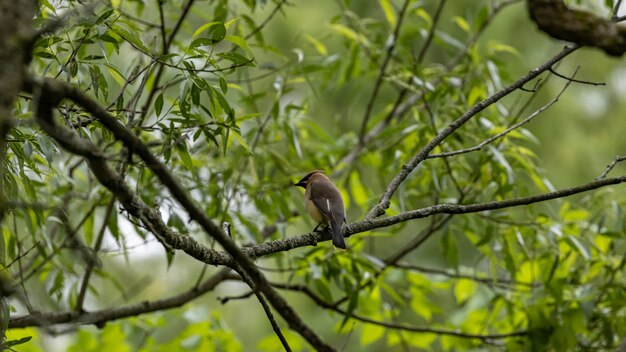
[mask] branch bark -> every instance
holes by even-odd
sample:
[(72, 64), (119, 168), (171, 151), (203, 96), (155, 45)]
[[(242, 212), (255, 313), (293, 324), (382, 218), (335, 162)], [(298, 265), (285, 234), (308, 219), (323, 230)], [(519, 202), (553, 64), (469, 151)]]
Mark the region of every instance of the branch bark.
[[(7, 146), (6, 138), (14, 123), (12, 115), (13, 103), (21, 89), (25, 75), (25, 65), (30, 59), (30, 39), (34, 33), (31, 23), (35, 14), (36, 6), (36, 1), (21, 1), (17, 2), (5, 0), (0, 0), (0, 48), (0, 176), (4, 174)], [(0, 187), (0, 205), (4, 204), (7, 200), (4, 191), (4, 187)], [(4, 219), (4, 206), (0, 206), (0, 222)]]
[(571, 42), (581, 46), (595, 47), (604, 50), (608, 55), (615, 56), (622, 56), (626, 50), (626, 28), (618, 24), (611, 20), (597, 16), (589, 12), (578, 10), (568, 8), (563, 0), (528, 0), (528, 10), (531, 18), (537, 25), (539, 29), (554, 38)]
[(199, 285), (189, 290), (177, 295), (165, 299), (154, 301), (146, 301), (131, 305), (106, 309), (90, 312), (71, 310), (63, 312), (43, 313), (38, 313), (24, 316), (12, 317), (9, 321), (9, 328), (22, 328), (32, 326), (39, 326), (44, 327), (59, 324), (93, 324), (97, 326), (102, 326), (107, 322), (115, 320), (168, 309), (179, 307), (213, 289), (220, 283), (229, 277), (231, 270), (228, 268), (223, 268)]

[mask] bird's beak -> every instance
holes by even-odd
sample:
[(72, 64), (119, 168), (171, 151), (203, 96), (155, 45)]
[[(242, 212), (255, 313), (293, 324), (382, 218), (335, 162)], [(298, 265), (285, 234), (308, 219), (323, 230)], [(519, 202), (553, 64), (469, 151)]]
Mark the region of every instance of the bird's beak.
[(294, 186), (298, 186), (306, 189), (306, 182), (301, 180), (302, 181), (298, 181), (300, 182), (294, 184)]

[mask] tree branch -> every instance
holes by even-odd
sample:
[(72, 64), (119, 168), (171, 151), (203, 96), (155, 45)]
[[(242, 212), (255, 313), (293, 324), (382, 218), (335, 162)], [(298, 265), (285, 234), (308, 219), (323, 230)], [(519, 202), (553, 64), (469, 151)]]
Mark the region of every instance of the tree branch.
[[(573, 77), (562, 77), (568, 80), (557, 96), (540, 108), (532, 113), (523, 120), (511, 126), (503, 131), (484, 140), (480, 143), (472, 147), (467, 148), (454, 151), (440, 153), (438, 154), (431, 154), (427, 156), (427, 159), (435, 158), (448, 157), (462, 154), (480, 150), (485, 146), (519, 128), (528, 123), (537, 116), (556, 103), (571, 83), (576, 81), (573, 78), (578, 70), (578, 67), (572, 76)], [(554, 72), (550, 68), (550, 72)]]
[(231, 278), (229, 268), (222, 268), (208, 279), (199, 285), (195, 286), (191, 289), (180, 294), (165, 299), (154, 301), (144, 301), (136, 304), (120, 307), (116, 307), (89, 312), (72, 310), (64, 312), (38, 313), (23, 316), (11, 317), (9, 321), (9, 328), (22, 328), (32, 326), (40, 326), (44, 327), (56, 324), (93, 324), (98, 326), (102, 326), (107, 322), (115, 320), (168, 309), (179, 307), (207, 292), (212, 291), (218, 284), (227, 279)]
[[(17, 2), (2, 0), (0, 4), (0, 34), (0, 59), (0, 101), (0, 175), (4, 175), (6, 167), (5, 163), (8, 145), (6, 138), (14, 123), (12, 113), (14, 101), (20, 91), (26, 74), (24, 69), (26, 64), (30, 59), (30, 39), (34, 33), (31, 22), (35, 14), (36, 6), (35, 1), (23, 1)], [(0, 222), (2, 222), (5, 212), (4, 203), (8, 200), (4, 192), (5, 187), (0, 188)], [(0, 341), (2, 341), (2, 335), (0, 331)]]
[(595, 47), (604, 50), (608, 55), (615, 56), (621, 56), (626, 50), (626, 29), (613, 21), (597, 16), (592, 13), (568, 8), (563, 0), (528, 0), (528, 9), (531, 18), (537, 25), (539, 29), (554, 38), (571, 42), (581, 46)]
[(420, 272), (428, 274), (440, 275), (455, 279), (466, 279), (486, 284), (504, 286), (508, 287), (515, 286), (535, 287), (542, 286), (539, 283), (516, 281), (508, 279), (494, 278), (483, 275), (470, 275), (451, 272), (447, 270), (430, 268), (403, 263), (390, 264), (391, 266), (396, 268)]
[[(475, 104), (460, 117), (443, 129), (430, 141), (407, 163), (403, 165), (399, 173), (395, 176), (382, 196), (378, 204), (371, 208), (364, 219), (372, 219), (381, 215), (389, 208), (391, 198), (395, 192), (412, 171), (424, 160), (426, 159), (430, 152), (450, 135), (477, 114), (501, 99), (550, 68), (556, 63), (577, 49), (579, 46), (572, 46), (564, 49), (545, 63), (534, 69), (513, 83), (484, 100)], [(413, 104), (409, 99), (405, 108), (407, 109)]]
[[(153, 155), (145, 144), (94, 100), (75, 87), (56, 80), (44, 80), (40, 82), (30, 77), (24, 89), (42, 94), (35, 94), (40, 100), (37, 105), (37, 120), (42, 128), (67, 150), (85, 157), (90, 168), (100, 183), (109, 189), (127, 209), (155, 234), (163, 234), (163, 240), (173, 248), (182, 250), (197, 260), (212, 264), (217, 257), (232, 257), (231, 267), (240, 267), (258, 289), (289, 324), (290, 328), (299, 333), (315, 348), (322, 351), (334, 351), (334, 348), (326, 343), (302, 321), (293, 309), (269, 284), (267, 280), (250, 259), (204, 212), (195, 202), (186, 190), (181, 186), (163, 163)], [(122, 177), (109, 166), (104, 156), (97, 146), (90, 141), (79, 137), (70, 130), (55, 123), (52, 114), (52, 107), (56, 106), (62, 98), (71, 99), (92, 114), (121, 141), (130, 152), (139, 156), (147, 166), (168, 189), (172, 195), (185, 210), (193, 221), (197, 222), (207, 234), (214, 238), (226, 251), (228, 255), (214, 251), (199, 243), (190, 237), (177, 235), (166, 226), (158, 212), (146, 206), (124, 181)]]
[[(531, 196), (504, 200), (464, 205), (458, 204), (439, 204), (409, 211), (394, 216), (372, 219), (367, 219), (344, 226), (344, 236), (348, 237), (352, 235), (394, 225), (411, 220), (423, 218), (438, 214), (469, 214), (532, 204), (579, 194), (603, 187), (620, 184), (626, 182), (626, 176), (601, 179), (586, 184)], [(245, 253), (254, 259), (279, 252), (288, 251), (300, 247), (312, 245), (316, 243), (331, 240), (331, 233), (325, 230), (320, 232), (315, 232), (268, 242), (253, 246), (244, 248)]]

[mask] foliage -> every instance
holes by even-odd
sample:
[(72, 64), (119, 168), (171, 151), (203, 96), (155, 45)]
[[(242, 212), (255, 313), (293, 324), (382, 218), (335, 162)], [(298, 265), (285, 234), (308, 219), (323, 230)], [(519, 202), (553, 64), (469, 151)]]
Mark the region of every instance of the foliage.
[[(52, 78), (80, 88), (146, 144), (215, 223), (231, 223), (230, 234), (238, 245), (251, 247), (309, 231), (316, 225), (303, 215), (302, 195), (290, 185), (309, 170), (324, 168), (342, 190), (350, 222), (360, 221), (376, 205), (395, 175), (426, 145), (474, 107), (490, 99), (534, 67), (525, 63), (519, 42), (485, 36), (510, 7), (522, 11), (521, 1), (478, 1), (467, 3), (380, 0), (366, 4), (345, 0), (320, 4), (319, 13), (303, 2), (269, 1), (115, 1), (90, 7), (78, 1), (43, 1), (33, 24), (39, 28), (65, 13), (63, 26), (35, 41), (29, 71), (33, 76)], [(623, 198), (616, 187), (605, 187), (583, 196), (465, 214), (442, 212), (350, 235), (346, 252), (334, 251), (328, 244), (277, 252), (256, 262), (310, 326), (329, 344), (347, 350), (458, 350), (557, 351), (615, 348), (626, 335)], [(19, 291), (2, 308), (7, 338), (2, 347), (38, 350), (43, 332), (64, 332), (45, 315), (30, 325), (46, 327), (41, 330), (11, 328), (13, 319), (36, 312), (73, 312), (71, 340), (65, 348), (78, 351), (114, 350), (279, 350), (283, 349), (247, 286), (220, 284), (222, 302), (246, 297), (246, 308), (233, 301), (220, 308), (214, 299), (195, 299), (194, 291), (217, 270), (176, 251), (163, 250), (151, 229), (130, 214), (94, 176), (83, 156), (73, 154), (39, 127), (36, 117), (37, 92), (17, 98), (3, 177), (3, 204), (7, 204), (0, 234), (0, 266)], [(515, 199), (555, 191), (542, 169), (539, 141), (526, 124), (557, 102), (553, 99), (573, 83), (548, 71), (486, 106), (441, 142), (413, 169), (392, 198), (385, 217), (440, 204), (474, 204)], [(143, 202), (160, 212), (170, 229), (210, 247), (220, 249), (163, 187), (153, 169), (125, 146), (85, 107), (68, 98), (55, 108), (59, 122), (98, 146)], [(81, 314), (114, 312), (144, 301), (159, 302), (188, 293), (189, 298), (166, 308), (187, 307), (133, 316), (89, 321), (102, 329), (81, 325)], [(290, 347), (295, 350), (309, 350), (306, 340), (277, 318)], [(573, 71), (564, 58), (558, 71), (569, 76)], [(316, 25), (294, 31), (299, 20)], [(222, 274), (218, 283), (238, 278)], [(255, 324), (255, 331), (244, 331), (245, 324)], [(436, 11), (444, 3), (443, 17)]]

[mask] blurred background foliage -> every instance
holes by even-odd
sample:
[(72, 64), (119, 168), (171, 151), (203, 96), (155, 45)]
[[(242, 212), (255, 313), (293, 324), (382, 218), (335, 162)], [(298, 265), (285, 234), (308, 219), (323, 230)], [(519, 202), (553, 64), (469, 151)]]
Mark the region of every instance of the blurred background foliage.
[[(440, 16), (436, 15), (440, 1), (410, 1), (401, 17), (402, 0), (360, 1), (195, 1), (173, 40), (168, 39), (188, 1), (111, 1), (90, 8), (78, 1), (42, 0), (36, 24), (67, 11), (77, 11), (59, 31), (36, 42), (31, 68), (34, 73), (70, 82), (84, 89), (144, 140), (165, 162), (213, 220), (233, 223), (232, 236), (242, 246), (309, 232), (316, 224), (303, 214), (302, 193), (291, 185), (310, 170), (325, 169), (344, 194), (349, 222), (358, 221), (375, 204), (393, 176), (429, 140), (468, 109), (555, 55), (564, 45), (538, 32), (527, 16), (524, 1), (446, 1)], [(323, 309), (300, 290), (281, 290), (305, 321), (327, 341), (348, 351), (548, 350), (553, 351), (614, 349), (626, 334), (623, 200), (619, 187), (609, 187), (581, 196), (511, 209), (457, 216), (439, 215), (349, 237), (349, 252), (335, 252), (328, 243), (261, 258), (256, 262), (277, 287), (305, 287), (329, 305)], [(0, 265), (27, 293), (27, 301), (2, 305), (5, 313), (75, 310), (88, 266), (94, 269), (83, 307), (88, 311), (165, 298), (186, 291), (218, 269), (200, 264), (181, 253), (168, 257), (153, 236), (127, 217), (90, 173), (82, 159), (64, 152), (33, 123), (31, 98), (24, 96), (16, 104), (17, 127), (11, 133), (9, 172), (3, 175), (7, 200), (39, 206), (15, 206), (2, 222)], [(475, 203), (526, 196), (593, 181), (616, 155), (624, 154), (624, 61), (582, 48), (553, 67), (561, 74), (607, 85), (571, 84), (558, 101), (528, 124), (476, 152), (424, 161), (407, 179), (392, 200), (387, 216), (439, 203)], [(107, 323), (103, 328), (75, 325), (8, 330), (8, 340), (33, 339), (19, 346), (19, 351), (178, 350), (227, 351), (282, 350), (261, 308), (253, 298), (234, 299), (248, 290), (244, 284), (232, 279), (183, 307)], [(170, 226), (211, 246), (216, 246), (180, 209), (137, 158), (128, 157), (121, 146), (99, 123), (68, 101), (57, 110), (66, 124), (101, 147), (146, 203), (159, 208)], [(547, 73), (478, 114), (435, 149), (434, 154), (471, 147), (519, 122), (555, 98), (568, 81)], [(612, 2), (576, 1), (570, 3), (609, 17)], [(404, 115), (389, 119), (399, 97), (421, 96)], [(294, 350), (308, 350), (308, 344), (285, 326), (286, 337)], [(389, 47), (393, 46), (376, 100), (370, 100)], [(398, 325), (385, 327), (338, 313), (332, 307), (371, 321)], [(399, 20), (403, 22), (397, 38), (390, 36)], [(360, 142), (381, 125), (381, 129), (361, 146)], [(159, 27), (161, 17), (167, 25), (163, 34)], [(397, 326), (424, 328), (417, 332)], [(345, 158), (358, 149), (357, 158)]]

